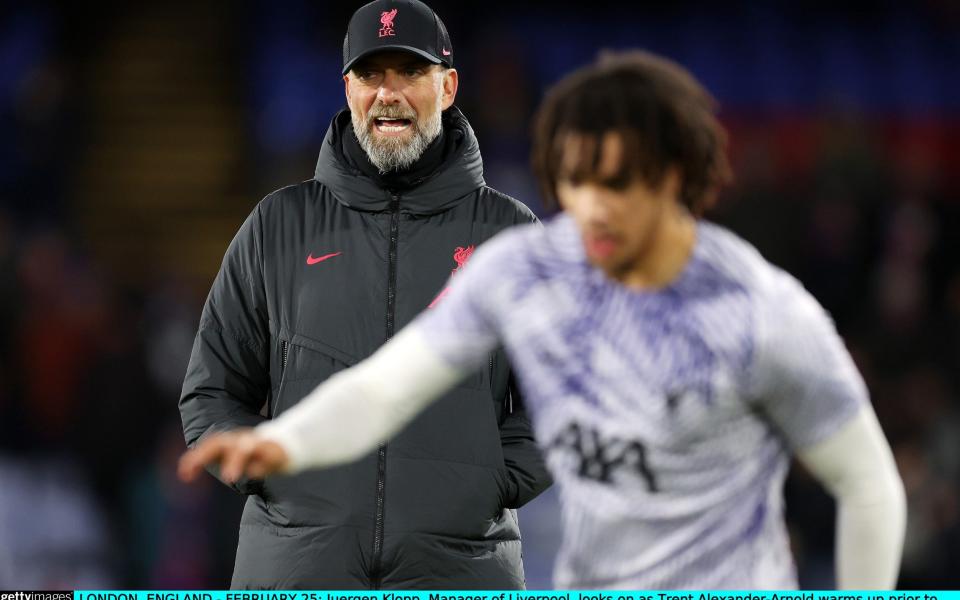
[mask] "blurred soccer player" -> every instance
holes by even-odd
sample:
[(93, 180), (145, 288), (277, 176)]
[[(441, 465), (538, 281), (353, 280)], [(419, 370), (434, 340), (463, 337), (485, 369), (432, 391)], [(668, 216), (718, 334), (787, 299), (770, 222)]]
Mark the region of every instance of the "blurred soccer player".
[(595, 588), (789, 588), (798, 585), (783, 519), (782, 487), (792, 452), (837, 499), (837, 585), (844, 588), (887, 588), (896, 582), (905, 523), (905, 503), (902, 484), (862, 380), (827, 314), (793, 277), (766, 262), (755, 249), (729, 231), (697, 218), (728, 177), (723, 131), (715, 118), (712, 100), (692, 76), (676, 64), (643, 52), (607, 56), (567, 77), (550, 92), (537, 117), (533, 161), (547, 198), (558, 200), (563, 212), (543, 229), (528, 227), (503, 234), (476, 253), (470, 265), (453, 279), (450, 294), (367, 361), (333, 378), (282, 418), (249, 431), (211, 439), (183, 458), (180, 471), (188, 480), (208, 461), (221, 461), (226, 476), (299, 470), (350, 461), (404, 426), (427, 403), (477, 366), (498, 342), (507, 347), (532, 407), (535, 430), (562, 494), (564, 540), (556, 571), (557, 586)]

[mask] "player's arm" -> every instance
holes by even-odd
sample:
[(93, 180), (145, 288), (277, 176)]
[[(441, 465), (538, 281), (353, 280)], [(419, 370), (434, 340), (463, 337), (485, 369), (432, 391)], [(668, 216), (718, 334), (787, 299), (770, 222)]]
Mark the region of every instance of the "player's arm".
[[(193, 447), (201, 440), (221, 432), (254, 426), (264, 421), (260, 411), (269, 393), (268, 354), (269, 336), (261, 262), (262, 231), (259, 205), (246, 220), (229, 246), (204, 306), (185, 377), (179, 404), (185, 440), (188, 447)], [(243, 479), (232, 479), (232, 487), (243, 494), (257, 493), (260, 482)], [(210, 473), (222, 479), (215, 465), (211, 465)]]
[(837, 587), (843, 589), (890, 589), (895, 586), (899, 569), (906, 518), (906, 503), (904, 489), (888, 444), (871, 407), (865, 405), (855, 417), (839, 430), (822, 441), (798, 452), (798, 459), (827, 489), (837, 500), (838, 509), (837, 530)]
[(221, 464), (224, 479), (235, 479), (243, 475), (259, 477), (278, 472), (291, 472), (349, 462), (364, 455), (402, 428), (425, 407), (482, 364), (498, 342), (497, 332), (479, 290), (490, 292), (487, 272), (496, 272), (497, 267), (479, 251), (474, 260), (450, 285), (450, 293), (437, 307), (427, 311), (365, 361), (330, 378), (284, 414), (253, 429), (209, 438), (183, 456), (180, 465), (180, 476), (191, 481), (206, 464)]
[(836, 579), (839, 588), (883, 589), (894, 586), (898, 575), (906, 517), (903, 487), (888, 444), (877, 422), (864, 382), (829, 317), (814, 299), (792, 278), (784, 276), (756, 313), (759, 332), (755, 372), (762, 409), (801, 461), (835, 498), (837, 503)]

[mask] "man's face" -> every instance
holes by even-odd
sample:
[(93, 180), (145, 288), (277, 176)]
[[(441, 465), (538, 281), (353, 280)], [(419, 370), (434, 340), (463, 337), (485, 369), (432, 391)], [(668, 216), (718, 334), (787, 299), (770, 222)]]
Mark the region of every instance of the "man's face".
[(453, 104), (458, 84), (457, 71), (434, 65), (410, 53), (386, 50), (359, 61), (344, 78), (346, 95), (356, 135), (371, 161), (382, 173), (410, 167), (441, 131), (441, 112)]
[[(651, 186), (638, 175), (625, 181), (618, 177), (624, 150), (623, 139), (614, 133), (608, 133), (599, 139), (573, 135), (567, 135), (563, 142), (563, 159), (557, 186), (558, 199), (563, 210), (572, 216), (579, 228), (588, 260), (614, 279), (621, 279), (644, 258), (679, 191), (680, 178), (676, 169), (669, 169), (657, 187)], [(594, 151), (591, 145), (601, 143), (600, 158), (595, 177), (581, 181), (564, 176), (564, 172), (571, 172), (582, 158), (581, 153)]]

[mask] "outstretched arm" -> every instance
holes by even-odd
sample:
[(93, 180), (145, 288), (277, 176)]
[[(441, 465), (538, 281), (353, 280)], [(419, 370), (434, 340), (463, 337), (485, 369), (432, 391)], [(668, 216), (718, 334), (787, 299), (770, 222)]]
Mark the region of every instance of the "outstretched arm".
[(261, 477), (278, 472), (292, 472), (349, 462), (362, 456), (402, 428), (426, 406), (451, 388), (469, 372), (451, 367), (429, 344), (417, 325), (406, 328), (368, 359), (334, 376), (318, 387), (301, 402), (277, 418), (251, 429), (206, 438), (195, 448), (185, 454), (180, 463), (180, 476), (189, 481), (195, 478), (207, 464), (219, 463), (224, 480), (233, 481), (243, 476)]

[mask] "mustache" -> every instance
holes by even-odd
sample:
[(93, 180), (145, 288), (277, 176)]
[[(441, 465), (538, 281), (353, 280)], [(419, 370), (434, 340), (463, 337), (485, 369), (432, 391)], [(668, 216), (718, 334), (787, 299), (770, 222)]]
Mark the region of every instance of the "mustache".
[(368, 123), (372, 123), (374, 119), (378, 118), (399, 119), (406, 119), (416, 123), (417, 116), (414, 111), (398, 106), (374, 105), (368, 113), (367, 118)]

